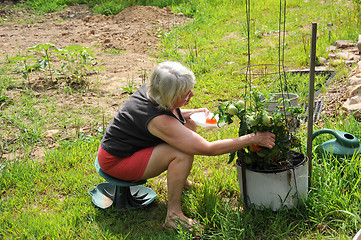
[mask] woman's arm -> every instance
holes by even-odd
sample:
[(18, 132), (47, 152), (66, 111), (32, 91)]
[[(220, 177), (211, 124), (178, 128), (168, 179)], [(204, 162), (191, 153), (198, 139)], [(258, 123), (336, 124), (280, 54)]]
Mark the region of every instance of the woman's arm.
[(164, 115), (153, 118), (148, 125), (149, 131), (154, 135), (160, 138), (172, 146), (187, 154), (196, 155), (206, 155), (213, 156), (233, 152), (250, 145), (257, 144), (271, 149), (275, 143), (275, 138), (274, 134), (267, 132), (254, 134), (250, 134), (240, 137), (209, 142), (198, 134), (184, 126), (179, 121), (172, 117)]

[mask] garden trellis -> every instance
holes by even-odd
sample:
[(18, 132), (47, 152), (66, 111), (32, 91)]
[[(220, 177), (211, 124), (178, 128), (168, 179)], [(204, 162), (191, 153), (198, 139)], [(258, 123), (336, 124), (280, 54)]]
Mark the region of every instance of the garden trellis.
[[(246, 0), (246, 13), (247, 35), (247, 46), (248, 50), (247, 55), (248, 57), (246, 66), (238, 72), (245, 77), (244, 95), (246, 99), (251, 97), (254, 87), (253, 85), (259, 84), (268, 85), (266, 89), (277, 90), (279, 95), (278, 104), (280, 103), (285, 107), (280, 111), (283, 111), (288, 129), (292, 128), (292, 124), (298, 124), (291, 120), (289, 122), (286, 118), (287, 114), (286, 104), (293, 104), (291, 100), (293, 94), (289, 93), (290, 88), (287, 79), (287, 72), (288, 68), (285, 65), (286, 16), (286, 0), (280, 0), (279, 3), (278, 26), (278, 40), (277, 44), (278, 63), (259, 63), (253, 64), (251, 57), (252, 56), (251, 52), (252, 48), (251, 43), (251, 20), (251, 0)], [(313, 121), (314, 83), (315, 67), (316, 35), (317, 24), (313, 23), (312, 26), (312, 38), (309, 81), (308, 116), (308, 130), (307, 148), (308, 164), (307, 168), (308, 168), (306, 192), (302, 191), (307, 195), (307, 189), (310, 185), (310, 180), (312, 169), (312, 127)], [(240, 179), (240, 187), (243, 194), (243, 199), (246, 207), (249, 200), (247, 185), (247, 167), (245, 157), (245, 150), (237, 152), (239, 163), (241, 167), (241, 174), (238, 175)], [(298, 195), (297, 182), (295, 175), (295, 169), (293, 166), (292, 170), (295, 183), (296, 193)], [(298, 106), (298, 102), (294, 103)], [(302, 174), (305, 173), (303, 169)]]

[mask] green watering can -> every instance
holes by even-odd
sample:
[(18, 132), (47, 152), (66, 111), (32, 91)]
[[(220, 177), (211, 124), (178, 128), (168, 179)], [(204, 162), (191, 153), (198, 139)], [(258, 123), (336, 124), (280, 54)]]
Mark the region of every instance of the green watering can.
[(354, 136), (352, 134), (341, 131), (328, 129), (320, 129), (322, 130), (315, 131), (312, 136), (314, 140), (314, 138), (318, 135), (328, 133), (333, 135), (337, 138), (335, 139), (329, 140), (321, 144), (319, 147), (321, 154), (324, 154), (329, 153), (334, 155), (338, 157), (351, 156), (355, 154), (358, 154), (360, 150), (360, 144), (358, 139)]

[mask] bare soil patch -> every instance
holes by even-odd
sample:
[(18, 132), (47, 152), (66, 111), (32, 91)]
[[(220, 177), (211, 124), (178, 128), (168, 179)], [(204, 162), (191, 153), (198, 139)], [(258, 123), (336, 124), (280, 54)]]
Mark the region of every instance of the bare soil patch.
[[(3, 16), (9, 15), (11, 20), (0, 25), (0, 52), (11, 56), (32, 46), (41, 43), (47, 43), (54, 42), (57, 47), (62, 48), (71, 45), (81, 45), (87, 47), (94, 47), (97, 51), (97, 59), (100, 65), (106, 68), (100, 84), (100, 90), (118, 95), (119, 91), (114, 91), (132, 78), (139, 78), (139, 75), (152, 68), (155, 64), (155, 60), (151, 55), (158, 50), (158, 44), (160, 33), (169, 31), (172, 27), (177, 26), (189, 20), (181, 14), (174, 14), (169, 7), (161, 9), (156, 7), (144, 6), (137, 6), (126, 9), (114, 16), (106, 16), (93, 14), (87, 5), (78, 5), (65, 8), (65, 9), (59, 12), (47, 14), (40, 18), (35, 23), (29, 24), (30, 19), (34, 17), (25, 13), (14, 12), (10, 9), (3, 11)], [(112, 54), (109, 52), (118, 52), (118, 54)]]

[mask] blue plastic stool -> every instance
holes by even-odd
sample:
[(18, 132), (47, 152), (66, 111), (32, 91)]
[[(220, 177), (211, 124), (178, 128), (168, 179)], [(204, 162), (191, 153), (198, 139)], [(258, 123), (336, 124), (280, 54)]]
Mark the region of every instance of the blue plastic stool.
[(111, 206), (117, 211), (121, 211), (140, 208), (148, 205), (153, 202), (157, 195), (154, 191), (140, 184), (146, 184), (146, 180), (143, 180), (136, 182), (123, 181), (113, 177), (104, 172), (100, 167), (97, 158), (95, 160), (95, 167), (99, 174), (108, 182), (99, 184), (92, 190), (88, 192), (92, 196), (92, 200), (95, 205), (100, 208), (105, 209)]

